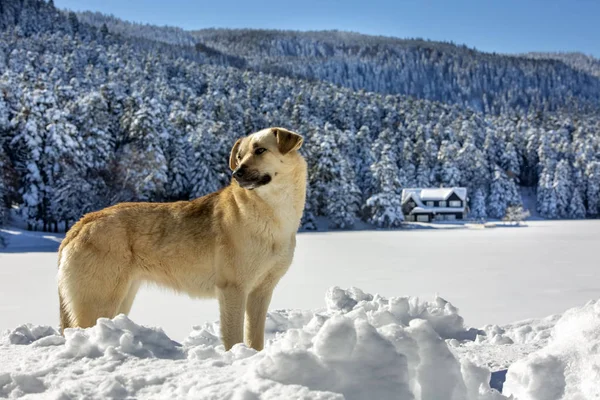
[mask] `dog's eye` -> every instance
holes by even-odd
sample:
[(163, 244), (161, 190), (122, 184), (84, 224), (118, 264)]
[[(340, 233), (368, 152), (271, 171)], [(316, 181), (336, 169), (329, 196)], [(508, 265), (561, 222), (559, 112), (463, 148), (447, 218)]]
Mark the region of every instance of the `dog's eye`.
[(266, 150), (265, 148), (259, 148), (257, 149), (253, 152), (257, 155), (263, 154)]

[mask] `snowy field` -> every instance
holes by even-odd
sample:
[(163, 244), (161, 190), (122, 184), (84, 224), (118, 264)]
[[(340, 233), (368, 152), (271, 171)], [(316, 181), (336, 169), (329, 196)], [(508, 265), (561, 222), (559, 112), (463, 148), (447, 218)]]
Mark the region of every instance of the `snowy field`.
[[(534, 221), (518, 228), (458, 229), (454, 226), (396, 231), (366, 231), (300, 234), (294, 264), (275, 292), (268, 324), (270, 342), (266, 350), (258, 354), (242, 346), (224, 354), (218, 340), (217, 301), (194, 300), (152, 287), (141, 290), (129, 319), (108, 320), (88, 331), (73, 331), (64, 339), (53, 332), (59, 319), (56, 289), (56, 249), (61, 236), (8, 230), (10, 245), (0, 256), (0, 330), (8, 330), (0, 338), (0, 396), (40, 398), (41, 393), (51, 398), (74, 396), (168, 398), (342, 398), (459, 399), (501, 399), (500, 394), (489, 390), (490, 372), (509, 369), (503, 392), (517, 394), (519, 399), (587, 399), (600, 394), (597, 384), (600, 361), (594, 348), (600, 346), (600, 304), (586, 302), (600, 298), (600, 283), (596, 247), (600, 233), (600, 221)], [(373, 296), (356, 291), (330, 290), (334, 285), (343, 288), (357, 287)], [(560, 314), (572, 307), (579, 307), (561, 318)], [(165, 334), (142, 326), (161, 327)]]

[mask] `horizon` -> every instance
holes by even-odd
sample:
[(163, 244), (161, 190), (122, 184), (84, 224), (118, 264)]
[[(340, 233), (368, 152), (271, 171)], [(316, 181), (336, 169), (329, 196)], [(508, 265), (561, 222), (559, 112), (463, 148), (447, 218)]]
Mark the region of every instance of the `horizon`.
[(55, 0), (56, 7), (77, 12), (85, 11), (100, 12), (129, 22), (161, 26), (177, 27), (189, 31), (205, 29), (247, 29), (280, 30), (305, 32), (314, 31), (336, 31), (403, 39), (419, 39), (463, 45), (483, 52), (516, 55), (533, 52), (577, 53), (600, 58), (600, 42), (594, 39), (600, 37), (600, 25), (595, 22), (595, 15), (600, 15), (600, 2), (581, 0), (575, 7), (566, 0), (555, 0), (550, 3), (537, 0), (522, 1), (508, 0), (501, 5), (480, 3), (469, 0), (460, 0), (449, 7), (441, 0), (432, 0), (415, 3), (405, 2), (398, 4), (388, 0), (378, 0), (367, 6), (356, 0), (348, 0), (341, 6), (338, 0), (326, 1), (308, 0), (303, 3), (282, 4), (273, 0), (265, 0), (258, 3), (248, 4), (238, 0), (224, 0), (220, 2), (196, 2), (189, 0), (176, 0), (166, 3), (156, 0), (119, 2), (115, 0)]

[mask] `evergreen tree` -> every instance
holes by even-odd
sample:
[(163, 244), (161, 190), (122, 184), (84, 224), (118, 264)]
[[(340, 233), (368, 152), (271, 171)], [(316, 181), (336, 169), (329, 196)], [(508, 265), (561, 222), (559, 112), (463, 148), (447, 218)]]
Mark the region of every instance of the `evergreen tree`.
[(587, 212), (589, 216), (597, 217), (600, 213), (600, 162), (596, 161), (591, 161), (588, 165), (586, 169), (587, 185), (587, 191), (586, 195), (587, 199)]
[(366, 203), (369, 210), (368, 217), (368, 222), (380, 227), (388, 228), (400, 226), (404, 218), (402, 211), (401, 196), (401, 186), (398, 177), (398, 168), (395, 160), (395, 156), (390, 146), (388, 145), (381, 149), (380, 160), (375, 163), (371, 167), (374, 179), (378, 188), (378, 192), (369, 198)]
[(512, 206), (521, 205), (520, 197), (514, 181), (508, 177), (500, 167), (495, 166), (489, 193), (487, 205), (487, 212), (489, 216), (493, 218), (502, 219), (505, 215), (508, 207)]
[(479, 220), (485, 220), (487, 217), (486, 205), (485, 201), (486, 199), (484, 190), (481, 188), (477, 188), (472, 198), (469, 211), (469, 217)]
[(572, 175), (568, 160), (562, 159), (557, 165), (554, 176), (553, 189), (552, 194), (556, 200), (557, 212), (556, 217), (561, 218), (565, 218), (569, 217), (569, 207), (571, 199), (573, 195), (573, 188), (571, 183)]

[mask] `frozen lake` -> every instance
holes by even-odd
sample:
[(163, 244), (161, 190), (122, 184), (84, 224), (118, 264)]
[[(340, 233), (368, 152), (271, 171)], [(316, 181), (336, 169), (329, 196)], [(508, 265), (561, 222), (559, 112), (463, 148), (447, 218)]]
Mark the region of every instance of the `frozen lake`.
[[(294, 264), (275, 291), (271, 308), (292, 308), (311, 309), (323, 307), (326, 288), (336, 285), (344, 288), (356, 286), (370, 293), (379, 293), (387, 297), (413, 295), (429, 300), (437, 293), (458, 307), (467, 325), (479, 327), (485, 324), (501, 324), (559, 313), (573, 306), (580, 306), (588, 300), (600, 298), (600, 272), (597, 247), (600, 243), (600, 220), (578, 221), (535, 221), (523, 228), (457, 229), (422, 229), (395, 231), (361, 231), (299, 234)], [(0, 253), (0, 329), (8, 329), (27, 322), (57, 326), (58, 322), (58, 305), (55, 279), (56, 269), (56, 245), (51, 239), (40, 239), (40, 235), (24, 233), (11, 238), (13, 244), (6, 253)], [(152, 286), (141, 289), (132, 310), (131, 318), (139, 324), (162, 327), (172, 338), (182, 340), (190, 331), (192, 326), (218, 319), (217, 300), (197, 300)]]

